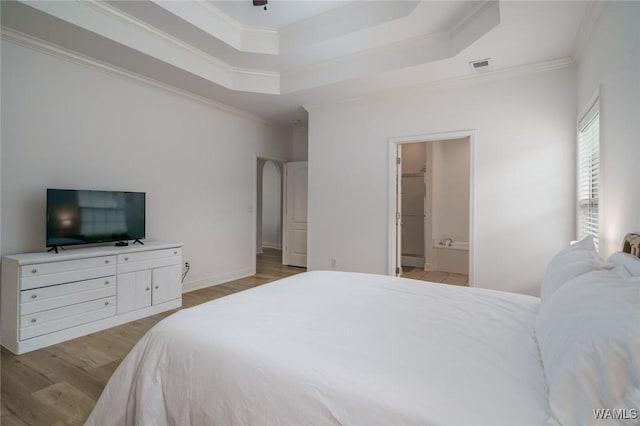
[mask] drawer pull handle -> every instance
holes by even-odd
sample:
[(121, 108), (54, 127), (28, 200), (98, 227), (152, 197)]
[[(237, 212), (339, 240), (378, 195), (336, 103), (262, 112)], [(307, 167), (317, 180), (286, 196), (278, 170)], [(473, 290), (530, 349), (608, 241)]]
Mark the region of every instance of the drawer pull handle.
[(31, 272), (35, 274), (36, 272), (37, 274), (37, 269), (32, 269)]
[(150, 291), (150, 287), (146, 287), (146, 291)]
[(105, 281), (105, 285), (109, 285), (109, 281), (107, 281), (109, 280)]
[(124, 261), (128, 261), (129, 259), (130, 258), (126, 257), (125, 256)]
[(36, 318), (32, 318), (31, 321), (31, 323), (34, 323), (38, 320)]
[(110, 305), (109, 304), (109, 301), (105, 301), (104, 304), (106, 306)]
[(157, 285), (156, 284), (155, 289), (158, 289), (160, 287)]
[(179, 252), (176, 251), (174, 251), (173, 254), (175, 255)]
[(111, 262), (109, 260), (104, 260), (106, 261), (103, 263), (108, 264)]
[(32, 294), (31, 297), (33, 299), (37, 298), (37, 294)]

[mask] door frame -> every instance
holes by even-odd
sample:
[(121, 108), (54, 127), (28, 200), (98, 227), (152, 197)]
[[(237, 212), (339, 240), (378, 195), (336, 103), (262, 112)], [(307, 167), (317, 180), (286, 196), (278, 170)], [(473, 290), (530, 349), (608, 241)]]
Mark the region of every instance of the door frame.
[(458, 131), (424, 134), (389, 138), (388, 186), (388, 264), (387, 275), (396, 276), (397, 261), (396, 257), (397, 243), (396, 220), (396, 207), (397, 197), (396, 186), (397, 172), (396, 163), (397, 153), (400, 145), (410, 143), (419, 143), (469, 138), (469, 286), (473, 287), (475, 283), (475, 244), (476, 240), (475, 229), (475, 194), (476, 190), (475, 181), (475, 129)]
[(265, 160), (269, 160), (280, 164), (282, 167), (280, 171), (281, 199), (281, 210), (280, 208), (281, 221), (285, 220), (284, 219), (283, 199), (282, 192), (284, 188), (284, 164), (290, 161), (280, 157), (265, 155), (254, 152), (253, 155), (253, 181), (252, 185), (253, 191), (253, 200), (250, 208), (252, 219), (252, 266), (253, 274), (256, 274), (257, 262), (257, 250), (256, 246), (257, 242), (257, 200), (258, 192), (257, 184), (258, 172), (257, 167), (259, 158)]

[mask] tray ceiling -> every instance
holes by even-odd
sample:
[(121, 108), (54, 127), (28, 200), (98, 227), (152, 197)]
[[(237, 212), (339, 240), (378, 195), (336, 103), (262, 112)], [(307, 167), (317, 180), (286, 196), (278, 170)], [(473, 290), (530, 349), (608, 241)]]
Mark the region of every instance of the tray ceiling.
[(267, 11), (252, 5), (250, 0), (218, 1), (199, 0), (185, 1), (140, 0), (126, 1), (23, 1), (2, 1), (3, 36), (30, 36), (123, 69), (285, 124), (306, 118), (302, 105), (337, 100), (350, 94), (357, 96), (383, 89), (455, 78), (470, 74), (467, 61), (491, 57), (493, 70), (563, 58), (570, 55), (586, 6), (583, 2), (414, 1), (374, 1), (270, 0)]

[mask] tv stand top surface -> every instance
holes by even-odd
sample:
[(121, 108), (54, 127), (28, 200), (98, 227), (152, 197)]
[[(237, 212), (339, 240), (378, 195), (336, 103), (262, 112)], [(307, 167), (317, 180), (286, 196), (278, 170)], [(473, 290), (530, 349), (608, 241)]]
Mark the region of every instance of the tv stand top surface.
[(37, 263), (50, 262), (79, 259), (83, 258), (113, 255), (163, 249), (176, 248), (184, 246), (181, 242), (143, 241), (145, 245), (131, 245), (118, 247), (113, 244), (103, 246), (85, 247), (80, 247), (68, 246), (63, 252), (62, 250), (57, 253), (51, 252), (38, 252), (10, 255), (3, 257), (17, 261), (19, 265), (25, 265)]

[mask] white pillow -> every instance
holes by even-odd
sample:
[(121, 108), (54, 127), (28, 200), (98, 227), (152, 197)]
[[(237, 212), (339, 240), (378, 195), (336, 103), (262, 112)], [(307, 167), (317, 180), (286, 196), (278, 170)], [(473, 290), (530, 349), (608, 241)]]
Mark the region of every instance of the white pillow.
[(611, 255), (608, 260), (609, 263), (624, 265), (629, 272), (633, 276), (640, 276), (640, 258), (639, 258), (628, 253), (620, 252), (616, 252)]
[[(640, 414), (637, 410), (640, 406), (640, 277), (631, 277), (623, 266), (618, 266), (612, 270), (593, 271), (583, 274), (566, 283), (540, 308), (535, 321), (535, 330), (549, 390), (549, 398), (552, 420), (563, 426), (599, 424), (611, 424), (597, 419), (594, 410), (603, 409), (617, 410), (624, 409), (623, 415), (629, 417)], [(635, 424), (637, 418), (625, 420), (615, 420), (615, 424)]]
[(564, 249), (554, 256), (547, 267), (543, 279), (541, 289), (541, 297), (543, 303), (561, 286), (566, 282), (580, 275), (594, 270), (610, 268), (614, 266), (604, 262), (597, 252), (594, 244), (593, 237), (589, 236), (584, 239)]

